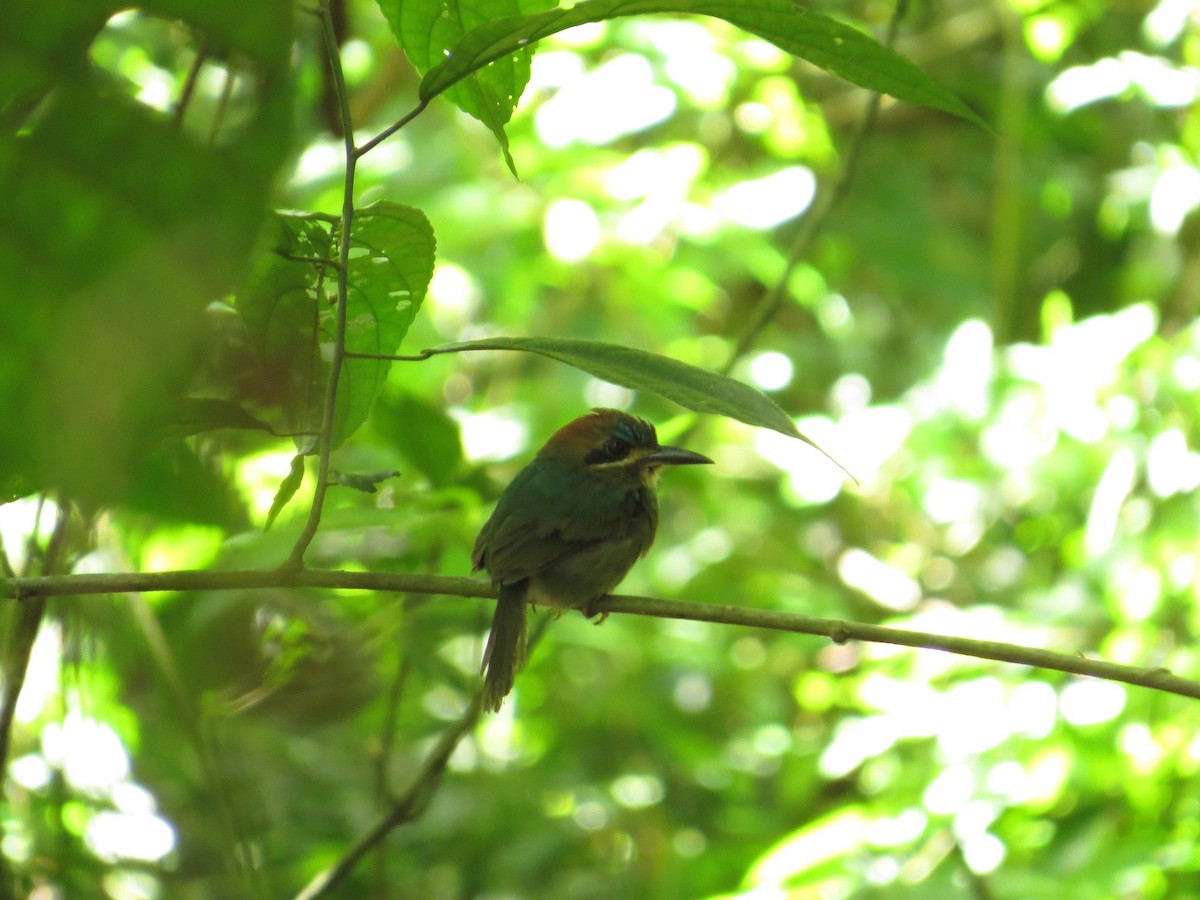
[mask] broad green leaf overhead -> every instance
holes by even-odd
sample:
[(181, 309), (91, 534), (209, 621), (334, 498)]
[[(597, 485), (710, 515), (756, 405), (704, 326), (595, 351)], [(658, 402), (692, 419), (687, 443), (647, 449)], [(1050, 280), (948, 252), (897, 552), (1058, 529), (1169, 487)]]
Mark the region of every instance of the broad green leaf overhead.
[(693, 411), (725, 416), (754, 426), (768, 428), (806, 443), (828, 456), (826, 452), (798, 430), (790, 416), (765, 394), (739, 381), (671, 358), (624, 346), (602, 342), (549, 337), (499, 338), (446, 344), (424, 352), (434, 354), (482, 350), (513, 350), (533, 353), (560, 361), (614, 384), (655, 394)]
[(618, 17), (656, 13), (699, 14), (720, 18), (852, 83), (909, 102), (931, 107), (983, 124), (977, 115), (955, 95), (902, 56), (861, 31), (829, 17), (798, 7), (789, 0), (644, 0), (586, 0), (570, 8), (490, 21), (467, 33), (445, 61), (424, 76), (420, 89), (421, 98), (426, 101), (449, 89), (482, 67), (524, 49), (548, 36), (574, 26)]
[[(378, 0), (379, 6), (413, 66), (423, 75), (443, 62), (448, 52), (458, 45), (465, 34), (478, 26), (502, 17), (520, 17), (552, 8), (555, 0), (459, 0), (453, 3), (442, 0)], [(448, 98), (465, 112), (479, 120), (491, 130), (500, 144), (510, 169), (516, 171), (509, 152), (505, 127), (529, 79), (531, 51), (520, 49), (493, 65), (477, 71), (448, 90)]]
[(163, 440), (176, 440), (210, 431), (230, 429), (272, 431), (268, 423), (252, 415), (243, 406), (231, 401), (217, 398), (199, 397), (189, 397), (178, 400), (170, 412), (169, 419), (159, 427)]

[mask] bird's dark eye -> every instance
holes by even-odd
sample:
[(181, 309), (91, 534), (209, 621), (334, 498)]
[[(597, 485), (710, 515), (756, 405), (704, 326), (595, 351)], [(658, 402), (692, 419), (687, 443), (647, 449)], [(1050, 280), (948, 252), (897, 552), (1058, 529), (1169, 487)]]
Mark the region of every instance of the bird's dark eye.
[(625, 458), (632, 448), (627, 442), (615, 437), (610, 437), (603, 445), (590, 451), (585, 459), (586, 463), (591, 465), (615, 462)]
[(618, 460), (625, 457), (631, 449), (629, 445), (623, 441), (617, 438), (610, 438), (605, 444), (603, 449), (606, 457), (613, 460)]

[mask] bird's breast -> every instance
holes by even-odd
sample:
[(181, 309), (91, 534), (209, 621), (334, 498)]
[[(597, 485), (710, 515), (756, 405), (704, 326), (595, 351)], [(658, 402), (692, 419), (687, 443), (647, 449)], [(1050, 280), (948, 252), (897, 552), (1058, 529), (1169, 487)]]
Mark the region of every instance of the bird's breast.
[(624, 536), (579, 547), (553, 564), (534, 574), (530, 579), (527, 597), (533, 603), (558, 607), (579, 608), (612, 591), (624, 578), (637, 559), (647, 550), (653, 537), (644, 532), (633, 532)]

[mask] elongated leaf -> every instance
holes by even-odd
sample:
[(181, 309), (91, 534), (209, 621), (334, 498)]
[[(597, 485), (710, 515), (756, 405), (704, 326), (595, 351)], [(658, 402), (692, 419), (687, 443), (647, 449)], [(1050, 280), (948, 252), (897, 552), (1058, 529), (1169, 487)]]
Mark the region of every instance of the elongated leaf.
[(795, 5), (789, 0), (585, 0), (570, 8), (494, 20), (469, 31), (445, 61), (425, 75), (419, 90), (423, 101), (433, 98), (491, 62), (507, 56), (568, 27), (623, 16), (656, 13), (701, 14), (719, 18), (767, 40), (790, 53), (855, 84), (906, 101), (936, 108), (984, 124), (960, 99), (899, 54), (851, 26)]
[(464, 457), (459, 424), (448, 415), (443, 407), (426, 401), (416, 394), (388, 391), (378, 399), (371, 421), (373, 429), (436, 487), (443, 487), (454, 481)]
[(305, 454), (297, 453), (291, 462), (289, 474), (281, 481), (269, 511), (264, 530), (269, 530), (278, 516), (294, 496), (303, 482), (305, 471)]
[[(354, 219), (349, 267), (346, 350), (365, 353), (391, 354), (396, 351), (416, 316), (432, 277), (436, 244), (431, 224), (418, 209), (383, 201), (362, 209)], [(339, 445), (363, 424), (390, 368), (390, 360), (347, 359), (341, 374), (334, 425), (334, 447)], [(321, 317), (322, 342), (333, 342), (336, 323), (330, 310)]]
[[(518, 17), (554, 8), (553, 0), (377, 0), (397, 39), (415, 68), (423, 75), (443, 62), (448, 52), (459, 44), (465, 34), (478, 26), (503, 17)], [(448, 90), (448, 98), (465, 112), (481, 121), (495, 134), (510, 169), (516, 174), (504, 128), (529, 80), (531, 51), (522, 48), (496, 61), (496, 65), (476, 71)]]
[(269, 424), (251, 414), (237, 403), (219, 398), (184, 398), (176, 401), (168, 411), (167, 421), (161, 426), (161, 435), (164, 440), (174, 440), (209, 431), (227, 429), (261, 430), (270, 433), (274, 432)]
[(615, 344), (562, 338), (535, 337), (506, 338), (502, 337), (442, 345), (424, 352), (434, 354), (481, 350), (515, 350), (534, 353), (563, 362), (611, 383), (656, 394), (694, 411), (722, 415), (755, 426), (768, 428), (810, 444), (842, 469), (840, 464), (818, 445), (799, 431), (789, 415), (765, 394), (732, 378), (663, 356)]

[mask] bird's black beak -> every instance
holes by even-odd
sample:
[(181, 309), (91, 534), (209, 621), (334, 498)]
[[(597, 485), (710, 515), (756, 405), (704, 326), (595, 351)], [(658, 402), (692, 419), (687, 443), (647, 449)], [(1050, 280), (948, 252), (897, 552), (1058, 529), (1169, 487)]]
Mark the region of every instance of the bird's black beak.
[(669, 446), (660, 446), (642, 456), (637, 460), (640, 464), (653, 466), (666, 465), (682, 465), (713, 464), (713, 460), (703, 455), (681, 448)]

